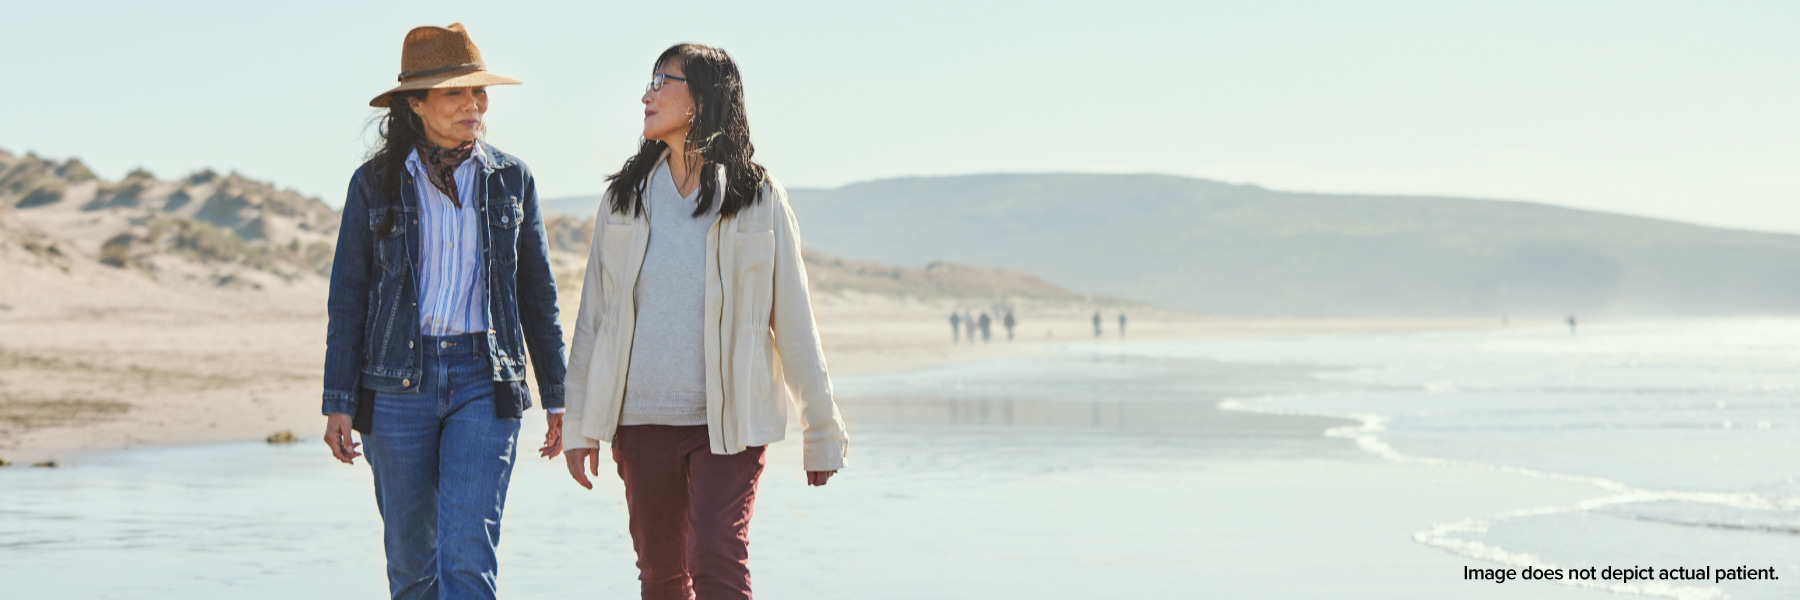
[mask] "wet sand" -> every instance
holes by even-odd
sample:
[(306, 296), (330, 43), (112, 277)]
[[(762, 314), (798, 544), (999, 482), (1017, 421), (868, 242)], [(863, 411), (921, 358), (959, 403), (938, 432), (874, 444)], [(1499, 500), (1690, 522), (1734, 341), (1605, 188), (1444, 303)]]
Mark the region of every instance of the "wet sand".
[[(839, 388), (853, 433), (850, 466), (823, 489), (805, 487), (796, 437), (770, 448), (752, 530), (752, 567), (758, 592), (773, 597), (835, 598), (1360, 597), (1407, 598), (1583, 598), (1598, 594), (1547, 584), (1499, 585), (1462, 581), (1462, 558), (1415, 543), (1409, 535), (1444, 520), (1590, 497), (1589, 486), (1480, 472), (1395, 465), (1318, 431), (1338, 420), (1218, 412), (1213, 397), (1173, 400), (1189, 392), (1180, 375), (1215, 382), (1222, 395), (1317, 389), (1308, 365), (1119, 364), (1066, 349), (881, 375), (846, 375)], [(9, 470), (0, 497), (10, 530), (0, 537), (0, 560), (11, 590), (71, 597), (297, 598), (324, 595), (365, 596), (384, 588), (379, 528), (366, 468), (340, 466), (309, 446), (237, 442), (86, 454), (75, 468)], [(515, 470), (501, 552), (501, 592), (510, 598), (634, 597), (637, 585), (620, 486), (605, 462), (591, 492), (572, 484), (561, 461), (526, 456)], [(541, 440), (543, 423), (528, 418), (520, 446)], [(111, 565), (106, 579), (83, 576), (93, 564)], [(1123, 389), (1126, 395), (1095, 397), (1094, 389)], [(1070, 389), (1071, 380), (1091, 381), (1094, 387)]]

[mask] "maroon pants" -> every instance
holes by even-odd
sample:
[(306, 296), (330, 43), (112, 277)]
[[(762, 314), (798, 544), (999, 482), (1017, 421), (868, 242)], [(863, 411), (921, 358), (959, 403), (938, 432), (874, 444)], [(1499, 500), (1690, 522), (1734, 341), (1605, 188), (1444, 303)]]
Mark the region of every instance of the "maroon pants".
[(748, 531), (757, 483), (764, 466), (764, 447), (753, 447), (734, 455), (712, 455), (706, 426), (619, 426), (611, 450), (624, 486), (629, 515), (629, 527), (638, 559), (642, 596), (646, 600), (751, 599), (748, 559)]

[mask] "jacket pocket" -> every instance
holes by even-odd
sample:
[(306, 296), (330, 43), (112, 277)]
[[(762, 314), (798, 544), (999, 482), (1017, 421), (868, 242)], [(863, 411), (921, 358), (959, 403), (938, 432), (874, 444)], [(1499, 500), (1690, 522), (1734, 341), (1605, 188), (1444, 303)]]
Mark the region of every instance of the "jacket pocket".
[[(600, 257), (605, 288), (610, 294), (616, 294), (618, 290), (631, 290), (635, 281), (624, 281), (630, 274), (629, 255), (632, 248), (633, 225), (629, 224), (620, 224), (607, 222), (602, 224), (603, 230), (600, 251)], [(610, 302), (614, 298), (603, 298)]]
[[(405, 213), (384, 208), (369, 210), (369, 224), (371, 236), (371, 243), (375, 249), (376, 258), (384, 271), (389, 272), (399, 271), (406, 261), (406, 252), (404, 235), (406, 230)], [(394, 222), (388, 225), (387, 230), (383, 231), (384, 221), (390, 212), (394, 215)]]
[(773, 299), (774, 281), (774, 231), (743, 232), (734, 233), (731, 241), (734, 247), (734, 255), (738, 264), (737, 322), (743, 327), (758, 331), (768, 328)]
[(767, 331), (742, 331), (737, 334), (738, 355), (732, 366), (734, 371), (734, 386), (731, 397), (740, 422), (740, 435), (757, 437), (763, 435), (765, 429), (772, 427), (778, 429), (786, 423), (788, 398), (771, 338)]
[(491, 231), (492, 255), (495, 261), (501, 264), (511, 264), (516, 262), (518, 253), (518, 231), (523, 215), (521, 203), (514, 196), (489, 202), (486, 219)]

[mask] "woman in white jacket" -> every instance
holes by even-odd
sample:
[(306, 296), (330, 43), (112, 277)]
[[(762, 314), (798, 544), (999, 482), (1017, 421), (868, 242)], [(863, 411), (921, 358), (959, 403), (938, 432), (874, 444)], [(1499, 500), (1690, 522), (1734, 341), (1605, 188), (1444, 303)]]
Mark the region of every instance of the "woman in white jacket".
[(659, 57), (642, 101), (646, 105), (641, 149), (612, 177), (596, 221), (566, 385), (564, 448), (571, 477), (591, 490), (588, 475), (598, 475), (599, 442), (608, 442), (624, 486), (644, 598), (750, 598), (747, 531), (765, 446), (785, 437), (789, 403), (798, 405), (804, 434), (804, 467), (809, 485), (823, 485), (843, 466), (848, 440), (832, 392), (808, 294), (797, 224), (782, 187), (753, 159), (739, 71), (724, 50), (686, 43), (669, 48)]

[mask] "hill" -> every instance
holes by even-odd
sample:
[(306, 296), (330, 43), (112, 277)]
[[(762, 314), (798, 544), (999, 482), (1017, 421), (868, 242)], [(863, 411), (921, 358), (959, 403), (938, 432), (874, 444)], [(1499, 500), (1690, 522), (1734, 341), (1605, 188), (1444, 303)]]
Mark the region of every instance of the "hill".
[(912, 266), (943, 258), (979, 265), (1028, 271), (1076, 291), (1118, 295), (1215, 315), (1376, 317), (1558, 316), (1565, 313), (1650, 316), (1800, 313), (1800, 236), (1731, 230), (1522, 202), (1436, 197), (1372, 196), (1295, 193), (1174, 176), (1050, 174), (901, 178), (823, 189), (791, 190), (810, 247), (843, 256)]

